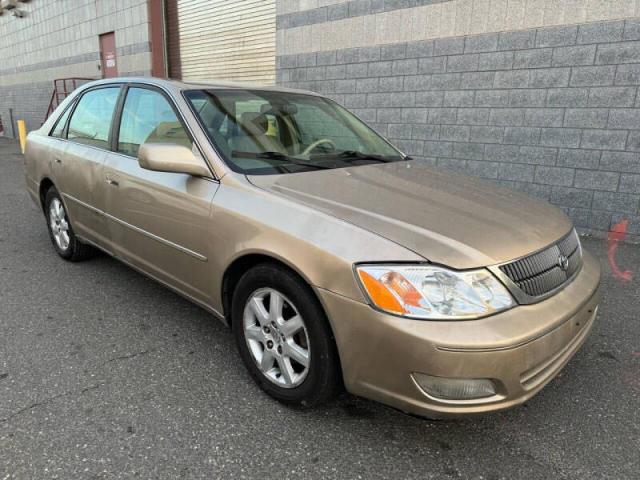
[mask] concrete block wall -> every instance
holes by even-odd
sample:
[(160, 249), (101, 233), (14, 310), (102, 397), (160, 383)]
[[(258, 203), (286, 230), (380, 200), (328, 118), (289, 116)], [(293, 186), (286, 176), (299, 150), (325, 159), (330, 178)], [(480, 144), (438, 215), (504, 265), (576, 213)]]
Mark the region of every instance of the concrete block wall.
[[(629, 219), (629, 240), (640, 240), (640, 65), (640, 18), (634, 16), (633, 1), (625, 11), (623, 1), (618, 12), (611, 10), (612, 1), (600, 5), (603, 18), (622, 14), (620, 19), (424, 39), (432, 25), (424, 24), (420, 40), (400, 41), (347, 48), (304, 51), (277, 56), (277, 76), (278, 84), (321, 92), (349, 108), (405, 152), (428, 163), (466, 172), (546, 199), (564, 209), (582, 231), (602, 236), (619, 220)], [(286, 41), (292, 30), (306, 31), (328, 25), (332, 6), (346, 5), (346, 21), (358, 20), (357, 12), (374, 18), (373, 25), (381, 25), (379, 16), (396, 12), (416, 14), (418, 2), (381, 2), (380, 13), (371, 13), (375, 2), (319, 2), (311, 10), (326, 9), (327, 17), (296, 11), (282, 1), (279, 10), (280, 42)], [(464, 1), (430, 4), (442, 7), (447, 3), (456, 11)], [(279, 53), (303, 47), (277, 44)], [(388, 38), (387, 34), (375, 28), (374, 38)], [(461, 31), (470, 32), (475, 28), (470, 20)], [(585, 11), (581, 19), (593, 18), (594, 11)], [(522, 1), (524, 13), (534, 2)], [(544, 17), (557, 19), (541, 10), (539, 24)], [(471, 13), (479, 2), (469, 1)], [(522, 16), (521, 25), (532, 21)]]
[(25, 18), (16, 18), (6, 11), (0, 18), (0, 117), (3, 122), (5, 134), (11, 136), (13, 131), (9, 112), (11, 108), (13, 120), (25, 119), (29, 130), (38, 128), (44, 119), (53, 89), (53, 78), (81, 77), (100, 78), (102, 74), (100, 70), (99, 34), (115, 31), (118, 67), (120, 75), (149, 75), (151, 70), (147, 0), (60, 0), (53, 2), (41, 0), (34, 0), (19, 5), (26, 13)]

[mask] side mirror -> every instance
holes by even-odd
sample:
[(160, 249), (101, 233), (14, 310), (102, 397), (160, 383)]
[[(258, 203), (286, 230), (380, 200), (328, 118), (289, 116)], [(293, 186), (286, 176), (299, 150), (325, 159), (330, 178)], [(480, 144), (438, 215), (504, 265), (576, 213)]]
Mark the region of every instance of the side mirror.
[(165, 143), (144, 143), (139, 147), (138, 156), (138, 160), (139, 164), (142, 168), (155, 171), (179, 173), (212, 178), (209, 170), (202, 159), (197, 158), (189, 148), (181, 145)]

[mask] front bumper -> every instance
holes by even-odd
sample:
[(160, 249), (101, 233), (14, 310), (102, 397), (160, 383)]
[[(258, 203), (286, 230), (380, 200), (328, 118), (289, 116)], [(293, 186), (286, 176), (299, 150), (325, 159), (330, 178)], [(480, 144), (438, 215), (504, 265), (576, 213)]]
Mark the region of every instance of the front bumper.
[[(316, 290), (327, 312), (334, 330), (342, 365), (345, 386), (351, 393), (382, 402), (409, 413), (431, 417), (445, 417), (499, 410), (522, 403), (534, 395), (559, 372), (583, 343), (592, 327), (596, 315), (599, 298), (600, 267), (598, 261), (589, 252), (584, 252), (583, 266), (576, 278), (559, 293), (539, 303), (519, 306), (488, 318), (466, 321), (424, 321), (400, 318), (379, 312), (367, 305), (321, 289)], [(496, 387), (496, 396), (474, 400), (444, 400), (427, 395), (412, 378), (414, 372), (438, 377), (492, 379)]]

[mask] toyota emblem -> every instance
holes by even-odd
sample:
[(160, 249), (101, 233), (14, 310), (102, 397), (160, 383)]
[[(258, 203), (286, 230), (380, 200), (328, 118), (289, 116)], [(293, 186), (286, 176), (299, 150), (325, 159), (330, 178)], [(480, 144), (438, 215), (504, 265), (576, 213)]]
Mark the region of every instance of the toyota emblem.
[(569, 264), (569, 260), (567, 256), (562, 254), (560, 255), (559, 255), (557, 263), (560, 268), (564, 271), (568, 270)]

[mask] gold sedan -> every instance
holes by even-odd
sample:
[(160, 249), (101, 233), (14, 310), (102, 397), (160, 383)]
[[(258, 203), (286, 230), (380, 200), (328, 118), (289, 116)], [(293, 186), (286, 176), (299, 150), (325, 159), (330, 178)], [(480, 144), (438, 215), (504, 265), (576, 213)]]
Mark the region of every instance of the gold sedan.
[(29, 134), (25, 156), (28, 191), (45, 215), (54, 248), (62, 258), (73, 261), (88, 258), (98, 248), (183, 295), (231, 325), (241, 358), (261, 388), (281, 402), (308, 406), (327, 401), (342, 385), (350, 392), (416, 414), (434, 417), (493, 411), (525, 402), (552, 379), (585, 341), (596, 317), (600, 271), (597, 261), (583, 249), (568, 217), (547, 203), (459, 174), (436, 169), (406, 156), (337, 103), (310, 92), (229, 84), (190, 84), (155, 79), (125, 78), (91, 82), (69, 96), (40, 129)]

